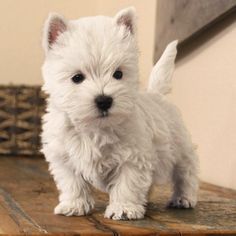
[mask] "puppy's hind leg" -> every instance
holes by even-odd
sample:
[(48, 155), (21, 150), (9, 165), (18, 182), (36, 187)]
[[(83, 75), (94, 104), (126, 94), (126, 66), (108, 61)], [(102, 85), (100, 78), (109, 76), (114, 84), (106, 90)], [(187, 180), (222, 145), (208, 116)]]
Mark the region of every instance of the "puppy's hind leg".
[(174, 186), (173, 187), (174, 191), (171, 199), (168, 205), (169, 207), (180, 208), (194, 208), (197, 202), (198, 182), (198, 161), (197, 157), (194, 152), (191, 152), (191, 153), (184, 157), (181, 161), (181, 163), (179, 163), (175, 166), (173, 176), (173, 182)]

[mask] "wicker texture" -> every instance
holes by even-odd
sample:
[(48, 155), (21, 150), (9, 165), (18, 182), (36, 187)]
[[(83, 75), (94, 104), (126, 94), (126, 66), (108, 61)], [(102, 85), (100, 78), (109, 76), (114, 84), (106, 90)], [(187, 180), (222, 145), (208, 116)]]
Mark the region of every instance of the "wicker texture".
[(0, 154), (19, 155), (39, 155), (41, 123), (41, 117), (44, 112), (45, 104), (45, 95), (41, 91), (41, 86), (0, 86)]

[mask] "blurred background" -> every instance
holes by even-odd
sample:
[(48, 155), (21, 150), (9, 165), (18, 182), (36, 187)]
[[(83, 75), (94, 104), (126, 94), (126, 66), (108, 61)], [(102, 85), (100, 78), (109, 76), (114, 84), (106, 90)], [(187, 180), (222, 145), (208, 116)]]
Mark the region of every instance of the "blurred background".
[[(121, 9), (131, 5), (136, 7), (138, 16), (138, 36), (140, 52), (140, 87), (145, 88), (153, 64), (157, 61), (166, 45), (176, 38), (180, 40), (179, 52), (173, 82), (173, 90), (169, 97), (181, 110), (185, 121), (192, 135), (193, 142), (197, 144), (201, 167), (200, 176), (202, 180), (225, 187), (236, 189), (236, 21), (235, 0), (156, 0), (85, 0), (39, 0), (35, 1), (29, 0), (7, 0), (1, 1), (0, 14), (0, 84), (2, 88), (0, 92), (0, 127), (0, 151), (12, 144), (19, 145), (11, 133), (17, 129), (9, 129), (9, 123), (16, 115), (3, 108), (7, 104), (17, 104), (10, 98), (9, 91), (6, 96), (4, 90), (10, 84), (15, 86), (24, 85), (42, 85), (41, 68), (44, 56), (41, 46), (42, 29), (44, 21), (47, 17), (49, 12), (57, 12), (69, 19), (74, 19), (85, 16), (98, 15), (106, 15), (113, 16)], [(21, 139), (29, 140), (27, 134)], [(25, 126), (20, 120), (17, 125)], [(8, 135), (13, 141), (9, 144)]]

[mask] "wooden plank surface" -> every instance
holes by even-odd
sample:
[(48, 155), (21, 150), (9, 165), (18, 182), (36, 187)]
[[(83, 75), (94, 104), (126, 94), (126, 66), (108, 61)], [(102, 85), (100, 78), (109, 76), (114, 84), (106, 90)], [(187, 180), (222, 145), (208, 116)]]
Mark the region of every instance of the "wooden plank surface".
[(226, 189), (207, 184), (202, 183), (199, 198), (199, 202), (195, 210), (190, 210), (167, 209), (165, 206), (170, 194), (169, 188), (161, 186), (153, 189), (150, 197), (150, 201), (145, 219), (136, 221), (115, 221), (103, 218), (104, 211), (108, 201), (108, 196), (102, 193), (96, 191), (94, 195), (96, 199), (96, 207), (91, 215), (84, 217), (69, 217), (53, 215), (53, 209), (57, 203), (57, 192), (54, 183), (47, 170), (47, 165), (43, 159), (16, 158), (14, 157), (0, 157), (0, 234), (5, 235), (40, 235), (44, 234), (69, 235), (153, 235), (229, 235), (236, 236), (236, 191)]
[(208, 28), (213, 26), (214, 23), (222, 19), (230, 13), (236, 14), (236, 0), (157, 0), (156, 20), (155, 31), (155, 44), (154, 63), (158, 60), (163, 51), (167, 44), (173, 40), (178, 39), (180, 43), (189, 41), (189, 39), (192, 39), (194, 35), (197, 35), (204, 30)]

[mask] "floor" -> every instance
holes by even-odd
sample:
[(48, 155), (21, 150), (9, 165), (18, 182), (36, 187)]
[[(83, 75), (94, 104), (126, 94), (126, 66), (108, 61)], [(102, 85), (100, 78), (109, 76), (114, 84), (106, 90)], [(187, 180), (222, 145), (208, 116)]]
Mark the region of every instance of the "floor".
[(103, 218), (104, 209), (108, 202), (108, 196), (95, 190), (94, 194), (96, 201), (96, 207), (92, 214), (85, 217), (73, 217), (57, 216), (53, 214), (53, 209), (57, 203), (57, 192), (54, 183), (47, 170), (47, 164), (42, 158), (10, 157), (0, 157), (0, 234), (9, 235), (24, 235), (47, 234), (62, 235), (66, 234), (73, 235), (175, 235), (236, 235), (236, 191), (222, 188), (204, 183), (201, 183), (201, 187), (199, 195), (199, 202), (195, 210), (166, 209), (165, 205), (170, 195), (169, 187), (157, 187), (151, 194), (150, 201), (146, 216), (143, 220), (133, 221), (115, 221)]

